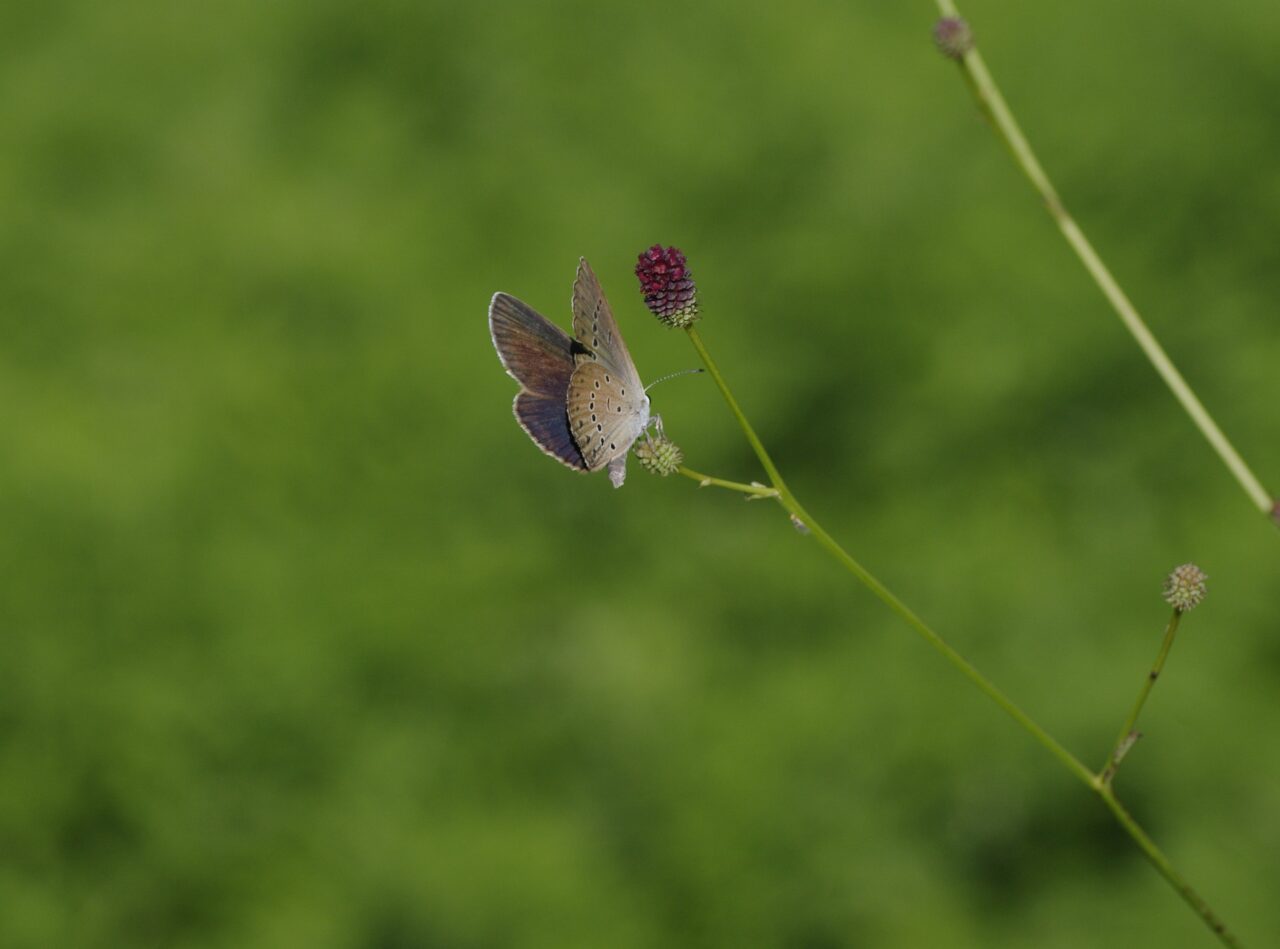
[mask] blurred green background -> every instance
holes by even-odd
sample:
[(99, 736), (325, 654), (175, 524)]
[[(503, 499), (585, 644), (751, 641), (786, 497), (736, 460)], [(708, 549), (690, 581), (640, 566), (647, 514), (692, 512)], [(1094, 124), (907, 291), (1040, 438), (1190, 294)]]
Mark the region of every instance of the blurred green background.
[[(1193, 558), (1211, 575), (1209, 601), (1189, 617), (1117, 785), (1142, 822), (1247, 943), (1280, 939), (1279, 539), (1175, 406), (976, 113), (956, 69), (931, 48), (931, 3), (613, 5), (590, 3), (80, 3), (7, 4), (0, 13), (0, 241), (0, 944), (9, 947), (1057, 947), (1206, 946), (1212, 939), (1083, 788), (770, 506), (633, 470), (623, 491), (542, 457), (517, 428), (484, 320), (490, 294), (502, 288), (565, 325), (576, 258), (594, 262), (645, 379), (697, 363), (689, 344), (644, 313), (630, 267), (653, 241), (682, 246), (700, 283), (704, 337), (798, 496), (847, 547), (1089, 764), (1102, 760), (1150, 664), (1168, 613), (1158, 594), (1166, 570)], [(1280, 82), (1274, 0), (1130, 5), (1090, 0), (1059, 7), (975, 1), (965, 6), (989, 63), (1064, 196), (1177, 362), (1264, 482), (1280, 486), (1280, 253)], [(653, 400), (694, 468), (745, 481), (761, 473), (706, 376), (667, 382)]]

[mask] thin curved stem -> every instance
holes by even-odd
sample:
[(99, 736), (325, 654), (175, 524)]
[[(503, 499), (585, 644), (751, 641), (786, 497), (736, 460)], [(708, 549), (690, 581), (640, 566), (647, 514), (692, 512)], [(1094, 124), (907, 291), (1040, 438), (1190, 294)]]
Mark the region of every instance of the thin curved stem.
[(1226, 946), (1238, 947), (1239, 943), (1207, 904), (1175, 869), (1169, 860), (1118, 801), (1110, 785), (1096, 775), (929, 626), (891, 591), (846, 551), (803, 507), (787, 487), (781, 475), (732, 393), (693, 325), (686, 328), (688, 337), (739, 424), (777, 492), (777, 500), (791, 515), (793, 520), (802, 523), (822, 547), (982, 692), (1004, 711), (1074, 776), (1101, 797), (1118, 822), (1157, 870), (1195, 911)]
[(784, 498), (789, 498), (790, 494), (780, 473), (736, 401), (703, 343), (695, 325), (691, 324), (686, 329), (687, 335), (738, 422), (753, 450), (756, 454), (769, 477), (772, 484)]
[[(1256, 507), (1280, 524), (1280, 503), (1266, 491), (1175, 366), (1068, 211), (1025, 137), (978, 51), (974, 48), (964, 55), (958, 65), (981, 110), (1041, 199), (1068, 243), (1162, 379)], [(953, 0), (935, 0), (943, 16), (959, 16)]]
[(704, 365), (725, 399), (778, 493), (779, 502), (808, 528), (818, 543), (937, 651), (1027, 731), (1083, 783), (1096, 789), (1097, 779), (1091, 771), (1029, 716), (854, 558), (807, 512), (786, 486), (779, 471), (741, 409), (696, 329), (691, 325), (686, 331)]
[(1201, 918), (1224, 946), (1240, 949), (1241, 943), (1206, 902), (1175, 869), (1167, 857), (1156, 845), (1118, 800), (1111, 786), (1098, 783), (1097, 792), (1116, 819), (1134, 841), (1155, 868)]

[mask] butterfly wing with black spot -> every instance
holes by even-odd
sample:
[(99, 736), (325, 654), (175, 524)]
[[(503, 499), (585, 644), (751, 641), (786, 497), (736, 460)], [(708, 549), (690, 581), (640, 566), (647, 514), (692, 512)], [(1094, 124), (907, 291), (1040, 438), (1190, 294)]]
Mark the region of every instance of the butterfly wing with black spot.
[[(573, 288), (572, 302), (576, 368), (571, 378), (568, 399), (570, 430), (590, 470), (596, 470), (626, 456), (636, 438), (643, 432), (649, 421), (649, 401), (601, 286), (588, 262), (581, 258)], [(615, 475), (611, 468), (611, 480), (618, 487), (625, 474)]]
[(575, 350), (575, 360), (579, 364), (590, 361), (600, 362), (611, 370), (611, 374), (622, 379), (637, 390), (643, 388), (636, 369), (599, 282), (586, 259), (581, 257), (573, 288), (572, 303), (574, 337), (586, 351)]
[(595, 471), (626, 455), (649, 422), (649, 404), (643, 390), (615, 375), (616, 371), (600, 362), (589, 361), (581, 364), (574, 370), (570, 379), (567, 403), (570, 431), (589, 469)]
[(564, 331), (521, 301), (505, 293), (496, 293), (492, 299), (489, 311), (489, 325), (494, 346), (505, 369), (523, 387), (514, 399), (513, 410), (518, 422), (539, 448), (569, 468), (580, 471), (589, 470), (585, 459), (570, 431), (566, 400), (571, 378), (575, 368), (573, 341)]

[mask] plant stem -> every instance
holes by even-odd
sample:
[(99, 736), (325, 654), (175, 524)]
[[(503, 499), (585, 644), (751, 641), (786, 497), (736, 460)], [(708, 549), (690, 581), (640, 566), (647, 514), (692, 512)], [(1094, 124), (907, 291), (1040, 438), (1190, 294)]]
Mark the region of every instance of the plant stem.
[[(1187, 413), (1255, 505), (1266, 515), (1273, 516), (1280, 508), (1275, 499), (1266, 491), (1179, 372), (1064, 205), (1031, 148), (977, 50), (973, 48), (959, 62), (963, 74), (979, 106), (1023, 173), (1037, 192), (1065, 238), (1137, 343)], [(943, 16), (960, 16), (952, 0), (937, 0), (937, 5)]]
[(1100, 774), (1101, 781), (1107, 786), (1111, 783), (1123, 757), (1132, 742), (1130, 738), (1140, 714), (1151, 691), (1162, 670), (1173, 643), (1182, 613), (1175, 608), (1166, 628), (1161, 647), (1151, 670), (1147, 673), (1133, 708), (1123, 726), (1112, 751)]
[(818, 543), (895, 613), (912, 627), (920, 636), (1016, 721), (1078, 778), (1088, 786), (1095, 787), (1096, 776), (940, 636), (843, 548), (803, 507), (786, 486), (780, 473), (748, 421), (695, 328), (691, 325), (686, 331), (704, 365), (725, 399), (778, 493), (778, 502), (807, 526)]
[(753, 450), (761, 462), (772, 483), (782, 498), (789, 498), (794, 502), (779, 471), (776, 467), (733, 396), (697, 332), (696, 325), (691, 324), (686, 329), (687, 335), (738, 422)]
[[(1111, 787), (1091, 771), (919, 617), (882, 583), (847, 552), (803, 507), (787, 487), (780, 473), (731, 392), (695, 327), (686, 327), (687, 335), (736, 419), (776, 490), (779, 503), (795, 518), (804, 524), (821, 546), (981, 691), (1003, 710), (1078, 779), (1102, 798), (1117, 820), (1155, 867), (1227, 947), (1238, 947), (1239, 943), (1204, 901), (1176, 871), (1168, 859), (1117, 800)], [(700, 480), (702, 476), (682, 469), (682, 473)], [(722, 482), (724, 486), (750, 487), (731, 482)]]
[(1240, 949), (1241, 943), (1206, 902), (1177, 871), (1167, 858), (1118, 800), (1112, 788), (1099, 782), (1095, 789), (1114, 816), (1155, 868), (1201, 918), (1224, 946)]
[(747, 494), (749, 500), (755, 498), (777, 498), (779, 494), (778, 489), (756, 483), (748, 484), (721, 479), (706, 475), (681, 465), (677, 470), (679, 474), (699, 482), (700, 486), (715, 486), (737, 491)]

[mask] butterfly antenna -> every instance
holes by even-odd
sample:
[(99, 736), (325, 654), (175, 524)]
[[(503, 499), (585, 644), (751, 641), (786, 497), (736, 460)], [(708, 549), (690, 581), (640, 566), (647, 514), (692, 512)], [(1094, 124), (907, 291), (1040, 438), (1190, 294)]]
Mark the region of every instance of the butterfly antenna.
[(659, 378), (645, 387), (645, 392), (660, 383), (678, 376), (696, 373), (701, 373), (706, 371), (702, 368), (693, 368), (674, 372)]

